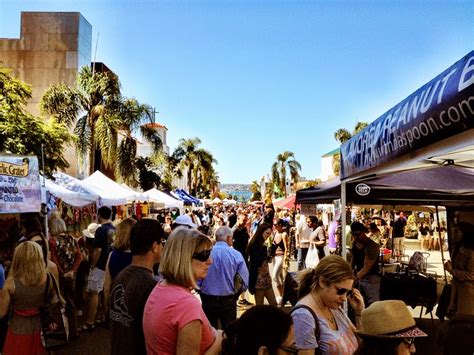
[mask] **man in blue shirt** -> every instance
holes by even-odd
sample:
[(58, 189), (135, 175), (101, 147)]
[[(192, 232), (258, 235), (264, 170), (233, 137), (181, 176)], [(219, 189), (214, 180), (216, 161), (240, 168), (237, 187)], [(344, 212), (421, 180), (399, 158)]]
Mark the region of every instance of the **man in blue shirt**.
[(247, 266), (240, 252), (232, 248), (233, 232), (228, 226), (222, 226), (215, 231), (216, 243), (212, 250), (211, 255), (213, 262), (210, 266), (206, 278), (202, 280), (200, 288), (202, 304), (203, 309), (212, 326), (218, 328), (218, 320), (223, 330), (230, 322), (236, 319), (237, 312), (236, 301), (239, 293), (235, 291), (235, 286), (236, 275), (238, 274), (242, 281), (242, 288), (238, 291), (245, 291), (248, 286), (248, 281), (249, 275)]

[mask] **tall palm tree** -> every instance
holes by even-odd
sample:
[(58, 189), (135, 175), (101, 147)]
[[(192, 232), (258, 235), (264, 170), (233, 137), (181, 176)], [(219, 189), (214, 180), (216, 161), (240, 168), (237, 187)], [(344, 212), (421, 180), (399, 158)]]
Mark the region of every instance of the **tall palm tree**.
[(191, 139), (180, 139), (179, 144), (173, 154), (174, 158), (179, 160), (180, 169), (187, 171), (187, 177), (188, 189), (191, 194), (195, 194), (199, 190), (201, 186), (205, 185), (209, 179), (210, 175), (206, 172), (214, 168), (212, 164), (217, 162), (209, 151), (197, 147), (202, 141), (196, 137)]
[[(334, 134), (334, 138), (342, 144), (344, 143), (360, 132), (369, 125), (367, 122), (357, 121), (351, 134), (347, 129), (343, 128), (337, 130)], [(334, 154), (332, 162), (332, 169), (335, 176), (338, 176), (340, 172), (340, 152), (336, 153), (338, 154)]]
[(52, 115), (60, 122), (66, 123), (70, 127), (74, 127), (74, 132), (78, 137), (76, 144), (76, 150), (80, 158), (89, 157), (89, 174), (93, 173), (96, 147), (100, 148), (102, 159), (107, 166), (111, 166), (115, 161), (117, 145), (116, 134), (118, 98), (120, 97), (120, 84), (117, 76), (111, 72), (99, 73), (93, 73), (90, 67), (84, 65), (77, 75), (74, 88), (70, 88), (64, 84), (54, 85), (46, 91), (41, 99), (40, 106), (43, 113)]
[(123, 136), (117, 148), (117, 157), (115, 167), (116, 175), (122, 179), (126, 183), (134, 187), (138, 185), (137, 174), (137, 170), (135, 166), (137, 146), (137, 140), (134, 136), (135, 133), (139, 132), (142, 138), (152, 144), (152, 159), (162, 148), (162, 142), (161, 137), (154, 128), (154, 122), (153, 111), (151, 107), (144, 104), (140, 104), (136, 99), (122, 99), (117, 114), (117, 128)]
[(294, 159), (294, 153), (289, 151), (285, 151), (276, 157), (276, 162), (273, 163), (272, 168), (272, 179), (274, 183), (284, 195), (284, 197), (287, 197), (286, 187), (287, 169), (289, 170), (289, 175), (294, 185), (296, 184), (299, 176), (299, 171), (301, 170), (301, 166), (299, 162)]

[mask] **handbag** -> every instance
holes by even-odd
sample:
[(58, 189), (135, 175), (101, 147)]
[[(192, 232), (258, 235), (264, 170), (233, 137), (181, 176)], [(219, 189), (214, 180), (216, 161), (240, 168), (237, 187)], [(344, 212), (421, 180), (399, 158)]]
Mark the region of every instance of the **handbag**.
[(244, 292), (244, 282), (240, 274), (236, 273), (234, 277), (234, 295), (237, 296)]
[(308, 250), (307, 255), (305, 261), (306, 268), (315, 268), (319, 262), (318, 250), (316, 246), (313, 244), (311, 244), (309, 249)]
[[(47, 276), (46, 287), (44, 299), (44, 305), (40, 309), (41, 333), (41, 337), (43, 345), (47, 350), (63, 346), (67, 344), (69, 339), (69, 327), (67, 318), (65, 308), (60, 299), (60, 290), (57, 281), (54, 276), (48, 273)], [(50, 291), (50, 283), (52, 283), (55, 294)], [(59, 299), (58, 302), (52, 302), (54, 295)]]
[(274, 243), (272, 242), (268, 248), (268, 256), (271, 258), (275, 257), (277, 248), (278, 246)]

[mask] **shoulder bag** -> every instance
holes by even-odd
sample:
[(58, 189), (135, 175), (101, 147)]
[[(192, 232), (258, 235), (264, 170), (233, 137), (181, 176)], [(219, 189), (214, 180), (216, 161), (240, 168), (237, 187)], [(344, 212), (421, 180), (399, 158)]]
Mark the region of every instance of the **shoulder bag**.
[[(65, 308), (60, 299), (60, 292), (58, 283), (54, 276), (48, 273), (47, 275), (46, 288), (44, 298), (44, 305), (40, 309), (41, 331), (41, 336), (43, 345), (47, 350), (60, 347), (68, 343), (69, 337), (69, 329), (68, 320), (65, 312)], [(58, 298), (58, 302), (52, 302), (55, 294)], [(50, 292), (50, 284), (53, 283), (53, 288), (55, 292)]]
[(321, 355), (322, 351), (320, 347), (320, 338), (321, 334), (318, 317), (315, 313), (310, 307), (305, 305), (299, 304), (292, 308), (290, 312), (290, 314), (294, 312), (296, 310), (301, 308), (305, 309), (313, 316), (315, 324), (315, 329), (314, 331), (316, 340), (318, 344), (318, 346), (315, 350), (315, 355)]

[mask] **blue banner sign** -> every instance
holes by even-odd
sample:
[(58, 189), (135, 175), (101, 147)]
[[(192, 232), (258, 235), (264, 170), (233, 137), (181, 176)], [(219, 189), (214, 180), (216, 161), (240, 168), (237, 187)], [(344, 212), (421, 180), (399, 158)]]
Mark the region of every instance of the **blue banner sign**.
[(39, 174), (38, 159), (34, 156), (26, 156), (0, 155), (0, 213), (14, 213), (39, 212), (41, 208), (41, 188)]
[(441, 140), (474, 128), (474, 50), (377, 119), (357, 135), (353, 137), (341, 146), (341, 180), (355, 174), (375, 167)]

